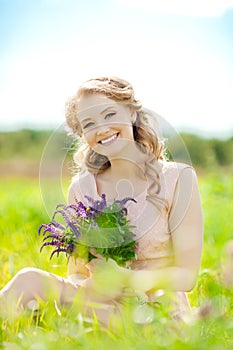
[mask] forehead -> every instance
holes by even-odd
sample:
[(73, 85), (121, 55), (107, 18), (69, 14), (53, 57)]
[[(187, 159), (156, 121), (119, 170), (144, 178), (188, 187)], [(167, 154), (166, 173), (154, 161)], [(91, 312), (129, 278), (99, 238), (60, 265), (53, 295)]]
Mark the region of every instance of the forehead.
[(108, 98), (104, 95), (100, 94), (93, 94), (95, 95), (90, 95), (84, 96), (79, 99), (78, 106), (78, 117), (84, 118), (85, 117), (91, 115), (95, 113), (99, 113), (104, 110), (111, 107), (115, 107), (119, 104), (113, 100)]

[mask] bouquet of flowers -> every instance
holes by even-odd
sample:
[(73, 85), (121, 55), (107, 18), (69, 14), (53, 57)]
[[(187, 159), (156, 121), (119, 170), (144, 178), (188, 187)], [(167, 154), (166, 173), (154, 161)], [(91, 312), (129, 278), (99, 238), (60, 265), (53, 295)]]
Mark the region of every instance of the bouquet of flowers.
[(43, 241), (40, 251), (46, 246), (53, 246), (54, 248), (50, 256), (50, 259), (56, 254), (64, 253), (68, 256), (73, 255), (84, 259), (87, 263), (100, 254), (106, 258), (106, 260), (110, 258), (114, 260), (121, 266), (125, 266), (127, 262), (132, 260), (136, 257), (135, 248), (136, 243), (134, 239), (135, 234), (131, 230), (133, 227), (127, 218), (127, 211), (125, 204), (129, 201), (137, 202), (132, 198), (127, 197), (121, 200), (115, 200), (111, 205), (107, 205), (105, 193), (101, 195), (101, 200), (95, 200), (91, 197), (85, 196), (90, 204), (86, 206), (80, 201), (75, 204), (70, 205), (58, 204), (49, 224), (41, 224), (37, 233), (44, 235)]

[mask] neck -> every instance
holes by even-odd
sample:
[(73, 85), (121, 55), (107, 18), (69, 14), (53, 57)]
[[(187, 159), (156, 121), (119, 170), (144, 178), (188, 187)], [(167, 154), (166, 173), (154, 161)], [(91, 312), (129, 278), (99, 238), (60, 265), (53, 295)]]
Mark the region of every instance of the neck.
[(111, 166), (109, 169), (109, 173), (111, 173), (111, 176), (117, 178), (125, 179), (129, 179), (133, 177), (143, 177), (144, 171), (144, 165), (143, 163), (139, 161), (126, 159), (122, 158), (116, 158), (118, 159), (113, 159), (109, 162), (111, 162)]
[(135, 143), (130, 142), (127, 147), (125, 147), (124, 151), (119, 154), (114, 156), (109, 159), (111, 164), (111, 171), (112, 175), (117, 174), (122, 178), (122, 177), (126, 178), (131, 177), (130, 175), (134, 174), (135, 175), (140, 173), (144, 173), (144, 166), (146, 158), (147, 158), (145, 154), (139, 150), (139, 149), (135, 144)]
[(136, 147), (127, 147), (121, 154), (113, 156), (109, 159), (111, 164), (109, 168), (102, 173), (97, 175), (96, 180), (98, 191), (98, 193), (106, 193), (109, 200), (115, 198), (134, 197), (143, 192), (148, 186), (145, 171), (145, 163), (148, 157)]
[(127, 197), (135, 197), (146, 189), (147, 183), (142, 164), (139, 164), (128, 160), (122, 159), (111, 159), (111, 167), (96, 177), (96, 181), (97, 185), (98, 193), (106, 193), (108, 200), (116, 199)]

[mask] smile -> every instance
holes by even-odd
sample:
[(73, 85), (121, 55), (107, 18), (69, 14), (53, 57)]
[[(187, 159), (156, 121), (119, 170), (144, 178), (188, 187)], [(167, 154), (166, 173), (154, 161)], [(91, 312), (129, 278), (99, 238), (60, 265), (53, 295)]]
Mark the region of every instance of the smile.
[(104, 145), (108, 144), (112, 142), (116, 139), (117, 139), (117, 138), (119, 134), (117, 134), (119, 133), (115, 134), (108, 138), (104, 139), (98, 142)]

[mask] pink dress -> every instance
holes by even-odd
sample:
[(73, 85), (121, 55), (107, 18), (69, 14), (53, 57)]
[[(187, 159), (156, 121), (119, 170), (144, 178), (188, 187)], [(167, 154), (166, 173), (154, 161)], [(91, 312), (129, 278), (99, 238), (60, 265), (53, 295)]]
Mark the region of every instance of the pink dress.
[[(137, 247), (137, 258), (131, 265), (131, 269), (148, 269), (150, 270), (172, 266), (174, 261), (172, 238), (169, 227), (169, 216), (172, 206), (177, 182), (181, 172), (185, 169), (192, 166), (181, 163), (167, 162), (160, 162), (160, 170), (161, 168), (160, 178), (161, 186), (160, 197), (166, 199), (168, 206), (168, 210), (165, 208), (161, 209), (160, 214), (156, 219), (152, 218), (148, 220), (148, 215), (146, 216), (148, 202), (146, 198), (148, 192), (144, 191), (135, 198), (138, 203), (128, 202), (126, 206), (128, 211), (128, 217), (133, 225), (137, 222), (143, 222), (144, 230), (141, 232), (135, 228)], [(73, 180), (70, 190), (78, 194), (78, 198), (87, 204), (85, 194), (95, 199), (100, 199), (97, 189), (94, 174), (86, 173)], [(172, 297), (177, 313), (186, 311), (190, 308), (186, 293), (184, 292), (174, 292)], [(153, 301), (161, 297), (157, 296), (165, 294), (161, 291), (154, 295), (148, 295), (149, 300)]]

